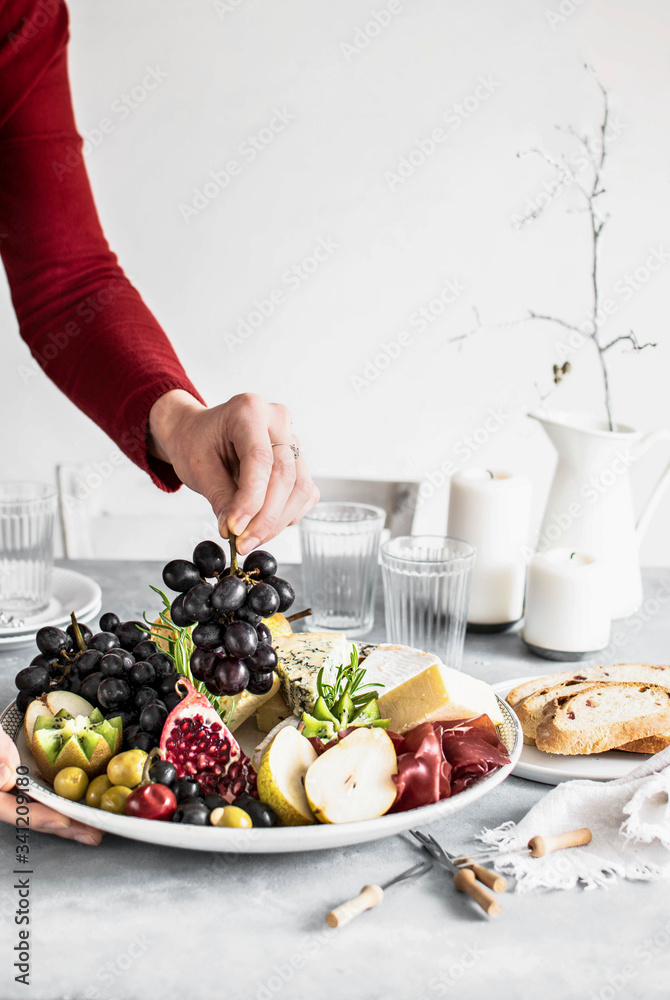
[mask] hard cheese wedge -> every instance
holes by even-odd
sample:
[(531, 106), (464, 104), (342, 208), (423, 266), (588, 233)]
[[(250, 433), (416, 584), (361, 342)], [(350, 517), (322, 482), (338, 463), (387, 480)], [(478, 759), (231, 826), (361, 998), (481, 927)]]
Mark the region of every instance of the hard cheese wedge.
[(495, 695), (484, 682), (437, 662), (391, 690), (383, 693), (378, 702), (381, 717), (390, 719), (390, 730), (401, 734), (422, 722), (471, 718), (486, 713), (495, 725), (502, 723), (503, 718)]
[(257, 727), (260, 732), (270, 733), (280, 722), (293, 715), (285, 700), (281, 692), (277, 689), (277, 693), (257, 709), (256, 720)]
[(337, 670), (340, 666), (349, 662), (351, 651), (351, 643), (340, 633), (322, 632), (324, 633), (296, 633), (276, 638), (274, 644), (279, 660), (276, 670), (280, 681), (281, 692), (287, 704), (296, 715), (300, 715), (303, 711), (312, 712), (317, 698), (317, 678), (320, 670), (324, 667), (324, 682), (329, 683), (334, 680)]
[(268, 693), (261, 695), (255, 695), (245, 690), (239, 694), (231, 697), (224, 697), (220, 699), (221, 708), (224, 715), (230, 711), (231, 705), (235, 705), (232, 718), (228, 725), (229, 730), (234, 731), (256, 712), (262, 705), (271, 699), (278, 693), (280, 684), (279, 677), (275, 674), (272, 687)]

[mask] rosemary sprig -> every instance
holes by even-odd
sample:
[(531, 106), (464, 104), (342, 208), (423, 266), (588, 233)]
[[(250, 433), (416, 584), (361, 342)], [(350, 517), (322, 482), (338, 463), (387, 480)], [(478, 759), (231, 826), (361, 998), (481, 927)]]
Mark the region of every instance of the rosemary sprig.
[[(323, 678), (324, 668), (320, 670), (317, 679), (317, 687), (318, 695), (322, 697), (330, 710), (347, 693), (355, 705), (358, 708), (379, 697), (378, 690), (366, 691), (365, 689), (375, 688), (373, 684), (362, 684), (366, 671), (365, 667), (359, 666), (358, 648), (353, 644), (350, 663), (339, 667), (333, 684), (325, 683)], [(379, 687), (385, 687), (382, 683)]]
[(151, 589), (162, 599), (164, 608), (158, 614), (161, 626), (148, 618), (145, 611), (142, 617), (147, 624), (152, 638), (167, 642), (169, 654), (174, 661), (176, 670), (188, 679), (197, 691), (207, 698), (226, 724), (230, 723), (235, 707), (235, 702), (231, 699), (212, 695), (207, 689), (204, 683), (196, 680), (190, 671), (190, 659), (194, 646), (191, 636), (192, 626), (180, 627), (173, 622), (169, 615), (171, 604), (168, 597), (157, 587), (150, 585)]

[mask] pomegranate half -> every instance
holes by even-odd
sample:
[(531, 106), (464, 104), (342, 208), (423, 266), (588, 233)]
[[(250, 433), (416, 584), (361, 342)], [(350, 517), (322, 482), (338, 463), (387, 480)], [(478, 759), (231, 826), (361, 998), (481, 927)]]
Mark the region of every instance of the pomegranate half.
[(162, 730), (160, 746), (162, 758), (174, 764), (179, 777), (192, 777), (197, 780), (205, 796), (218, 794), (230, 803), (240, 795), (246, 793), (256, 796), (256, 774), (249, 759), (244, 753), (207, 698), (199, 693), (186, 678), (181, 678), (176, 686), (185, 688), (188, 693), (169, 715)]

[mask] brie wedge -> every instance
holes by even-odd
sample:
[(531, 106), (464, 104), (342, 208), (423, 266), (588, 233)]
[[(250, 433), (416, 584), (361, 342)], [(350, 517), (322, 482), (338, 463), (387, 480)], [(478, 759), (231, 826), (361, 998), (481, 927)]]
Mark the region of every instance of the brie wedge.
[(366, 671), (364, 682), (366, 685), (371, 684), (382, 696), (434, 664), (441, 665), (441, 660), (433, 654), (410, 647), (401, 645), (382, 644), (377, 646), (366, 658), (361, 661), (361, 665)]

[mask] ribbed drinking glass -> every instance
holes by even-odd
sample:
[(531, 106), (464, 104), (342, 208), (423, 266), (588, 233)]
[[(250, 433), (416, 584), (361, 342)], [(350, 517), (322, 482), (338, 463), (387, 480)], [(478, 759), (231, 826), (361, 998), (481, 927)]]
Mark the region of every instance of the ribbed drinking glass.
[(374, 604), (377, 585), (379, 544), (385, 520), (384, 509), (360, 503), (323, 502), (316, 505), (300, 522), (300, 536), (305, 596), (312, 609), (312, 626), (345, 631), (351, 636), (363, 635), (371, 629), (374, 621)]
[(475, 548), (468, 543), (454, 538), (434, 536), (404, 536), (391, 539), (381, 546), (381, 556), (387, 638), (389, 642), (411, 646), (438, 655), (447, 666), (461, 669), (469, 599), (470, 577), (475, 558)]
[(50, 601), (53, 558), (53, 535), (58, 493), (54, 486), (35, 482), (0, 482), (0, 623), (7, 624), (45, 609)]

